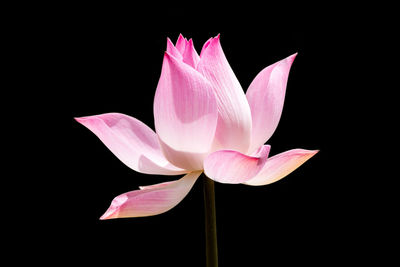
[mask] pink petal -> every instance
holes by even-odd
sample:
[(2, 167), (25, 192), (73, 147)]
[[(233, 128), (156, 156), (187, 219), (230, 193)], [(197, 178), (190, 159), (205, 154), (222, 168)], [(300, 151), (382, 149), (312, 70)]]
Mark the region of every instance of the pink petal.
[(233, 150), (222, 150), (214, 152), (207, 157), (204, 162), (204, 173), (210, 178), (218, 182), (225, 183), (231, 183), (233, 184), (242, 183), (253, 178), (262, 168), (267, 159), (270, 148), (269, 144), (261, 147), (257, 154), (253, 156), (249, 156)]
[(297, 53), (263, 69), (255, 78), (249, 87), (246, 94), (251, 110), (252, 122), (251, 144), (249, 150), (251, 152), (265, 143), (271, 137), (279, 122), (283, 107), (287, 82), (290, 68), (297, 54)]
[(292, 172), (304, 163), (318, 152), (320, 150), (310, 150), (298, 149), (294, 149), (276, 155), (272, 157), (268, 158), (264, 166), (260, 172), (253, 178), (245, 182), (245, 184), (250, 185), (256, 186), (265, 185), (275, 182), (283, 178)]
[(181, 54), (182, 56), (184, 53), (187, 42), (187, 40), (181, 35), (183, 34), (180, 34), (176, 43), (176, 46), (175, 46), (177, 49)]
[(218, 110), (218, 123), (216, 133), (216, 138), (214, 144), (214, 151), (218, 149), (229, 149), (236, 150), (243, 153), (247, 152), (250, 143), (251, 127), (251, 113), (247, 100), (240, 84), (232, 70), (225, 56), (220, 44), (219, 35), (206, 43), (201, 54), (201, 57), (197, 67), (197, 70), (204, 75), (213, 86), (217, 100)]
[(131, 191), (120, 195), (115, 198), (106, 212), (100, 219), (107, 219), (131, 217), (140, 217), (156, 215), (166, 212), (176, 206), (188, 193), (201, 173), (202, 172), (191, 172), (180, 179), (175, 181), (145, 187), (140, 190)]
[(193, 43), (192, 39), (191, 39), (187, 42), (183, 56), (183, 61), (194, 68), (196, 68), (200, 58), (195, 49)]
[(203, 160), (206, 154), (210, 149), (214, 137), (217, 121), (217, 109), (215, 97), (210, 83), (200, 74), (193, 68), (170, 55), (165, 53), (162, 72), (157, 88), (154, 103), (154, 118), (156, 131), (159, 137), (163, 152), (166, 157), (170, 162), (179, 167), (190, 170), (201, 170)]
[(171, 55), (175, 57), (180, 60), (183, 60), (183, 56), (182, 55), (179, 51), (173, 44), (169, 38), (167, 38), (167, 49), (166, 51)]
[(185, 170), (175, 167), (166, 160), (161, 151), (157, 136), (150, 128), (140, 121), (132, 117), (123, 114), (115, 113), (108, 113), (99, 115), (86, 117), (76, 118), (78, 122), (85, 126), (95, 134), (121, 161), (129, 167), (141, 173), (154, 174), (173, 175), (187, 173)]
[(204, 44), (200, 53), (200, 57), (202, 57), (203, 54), (209, 45), (210, 43), (214, 38), (209, 38)]

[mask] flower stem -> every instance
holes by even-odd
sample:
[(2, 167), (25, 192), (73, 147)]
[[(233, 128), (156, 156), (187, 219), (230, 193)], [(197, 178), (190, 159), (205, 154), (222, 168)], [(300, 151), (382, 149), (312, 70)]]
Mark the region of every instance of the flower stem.
[(204, 203), (205, 211), (205, 222), (206, 244), (206, 267), (217, 267), (218, 265), (217, 237), (216, 228), (216, 217), (215, 202), (214, 181), (210, 179), (203, 174)]

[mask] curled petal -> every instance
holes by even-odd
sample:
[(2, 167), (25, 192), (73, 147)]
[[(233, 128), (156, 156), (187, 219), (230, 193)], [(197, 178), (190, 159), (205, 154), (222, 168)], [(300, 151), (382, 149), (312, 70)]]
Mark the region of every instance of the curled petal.
[(267, 160), (261, 171), (254, 177), (244, 183), (248, 185), (258, 186), (262, 185), (266, 185), (277, 181), (283, 178), (292, 172), (304, 163), (318, 152), (320, 150), (310, 150), (298, 149), (294, 149), (276, 155), (267, 159)]
[(267, 159), (270, 149), (270, 145), (265, 145), (259, 149), (259, 151), (253, 156), (249, 156), (233, 150), (222, 150), (214, 152), (207, 157), (204, 162), (204, 173), (210, 178), (218, 182), (235, 184), (242, 183), (251, 179), (262, 169)]
[(297, 53), (282, 60), (263, 69), (255, 78), (250, 85), (246, 93), (246, 96), (251, 109), (252, 121), (251, 144), (249, 150), (250, 153), (265, 143), (271, 137), (278, 125), (281, 115), (283, 107), (289, 71)]
[(217, 37), (207, 41), (202, 50), (200, 60), (197, 66), (197, 70), (204, 75), (208, 81), (212, 84), (216, 96), (218, 108), (218, 122), (214, 145), (214, 151), (218, 149), (229, 149), (236, 150), (243, 153), (247, 152), (250, 143), (251, 125), (251, 115), (250, 108), (244, 93), (240, 84), (230, 66), (223, 52), (218, 35)]
[(95, 134), (110, 150), (114, 154), (125, 164), (129, 167), (139, 172), (149, 174), (175, 175), (189, 172), (174, 166), (164, 157), (161, 151), (157, 136), (150, 128), (140, 121), (132, 117), (118, 113), (108, 113), (100, 115), (76, 118), (78, 122), (85, 126)]
[(156, 215), (163, 213), (171, 209), (181, 202), (191, 189), (199, 176), (200, 176), (201, 172), (193, 172), (186, 175), (182, 178), (178, 180), (150, 186), (141, 187), (140, 190), (131, 191), (120, 195), (115, 198), (106, 212), (100, 219), (107, 219), (131, 217), (140, 217)]
[(159, 137), (161, 146), (164, 154), (170, 162), (179, 167), (190, 170), (201, 170), (205, 153), (209, 151), (212, 144), (216, 127), (218, 115), (215, 97), (211, 85), (203, 76), (190, 66), (165, 53), (162, 72), (157, 88), (154, 101), (154, 118), (156, 131)]

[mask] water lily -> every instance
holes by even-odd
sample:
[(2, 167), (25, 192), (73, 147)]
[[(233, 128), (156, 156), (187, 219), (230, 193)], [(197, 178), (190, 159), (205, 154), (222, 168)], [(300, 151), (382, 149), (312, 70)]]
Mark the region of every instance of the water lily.
[(188, 41), (181, 34), (175, 46), (168, 38), (160, 77), (154, 99), (154, 113), (155, 131), (137, 119), (120, 113), (110, 113), (79, 118), (75, 119), (90, 130), (126, 165), (136, 171), (147, 174), (168, 175), (185, 175), (178, 180), (147, 186), (117, 196), (101, 219), (150, 216), (166, 212), (178, 204), (189, 192), (200, 175), (204, 172), (206, 176), (217, 182), (231, 184), (241, 183), (252, 186), (260, 186), (278, 181), (293, 171), (319, 151), (315, 150), (294, 149), (269, 157), (270, 146), (265, 144), (274, 132), (281, 117), (289, 71), (297, 54), (292, 55), (263, 69), (254, 79), (245, 93), (226, 59), (220, 43), (220, 36), (211, 38), (203, 45), (200, 55), (195, 50), (192, 39)]

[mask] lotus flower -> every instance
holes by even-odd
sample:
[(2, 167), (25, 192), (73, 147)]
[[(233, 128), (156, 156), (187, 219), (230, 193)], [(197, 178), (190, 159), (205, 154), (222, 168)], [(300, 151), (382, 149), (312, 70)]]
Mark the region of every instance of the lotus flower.
[(150, 216), (163, 213), (174, 207), (187, 195), (202, 172), (208, 177), (217, 182), (231, 184), (240, 183), (253, 186), (260, 186), (278, 181), (293, 171), (319, 151), (317, 150), (294, 149), (269, 157), (270, 145), (264, 145), (274, 132), (281, 117), (289, 71), (297, 54), (292, 55), (263, 69), (254, 79), (245, 94), (225, 56), (220, 43), (220, 36), (210, 38), (203, 46), (199, 56), (195, 49), (191, 38), (188, 42), (181, 34), (175, 46), (168, 38), (160, 77), (154, 99), (154, 112), (155, 132), (139, 120), (121, 113), (110, 113), (79, 118), (75, 119), (90, 130), (126, 165), (136, 171), (147, 174), (168, 175), (184, 175), (181, 179), (148, 186), (142, 186), (137, 190), (125, 193), (116, 197), (101, 219)]

